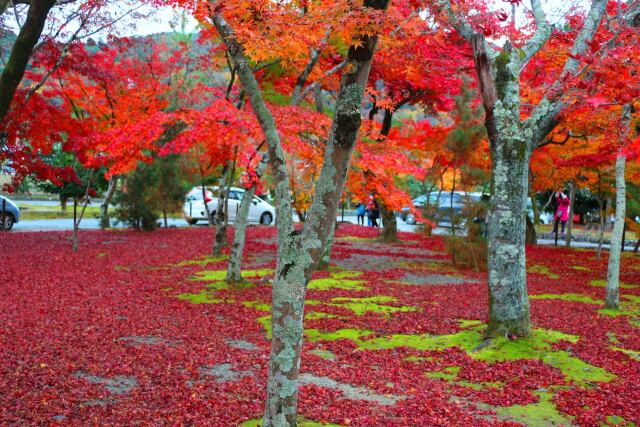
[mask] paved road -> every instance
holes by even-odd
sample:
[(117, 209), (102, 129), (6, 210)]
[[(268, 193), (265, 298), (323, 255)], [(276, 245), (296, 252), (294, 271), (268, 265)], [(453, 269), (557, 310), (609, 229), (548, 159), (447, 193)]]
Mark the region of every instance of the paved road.
[[(73, 219), (47, 219), (45, 220), (24, 220), (16, 224), (12, 231), (64, 231), (73, 229)], [(84, 218), (80, 225), (80, 229), (99, 229), (99, 220), (94, 218)], [(408, 224), (398, 218), (398, 230), (404, 232), (418, 232), (418, 226)], [(168, 218), (169, 227), (187, 227), (188, 225), (185, 220), (180, 218), (176, 219)], [(596, 249), (598, 245), (595, 243), (573, 241), (571, 247)], [(432, 234), (441, 235), (448, 235), (450, 231), (446, 224), (441, 224), (441, 226), (434, 229)], [(555, 240), (547, 239), (538, 239), (538, 244), (545, 245), (553, 245)], [(345, 216), (344, 221), (357, 224), (357, 216)], [(113, 228), (124, 228), (124, 225), (112, 223)], [(625, 250), (633, 251), (633, 245), (626, 245)], [(205, 226), (205, 222), (201, 221), (196, 227)], [(558, 247), (564, 247), (564, 241), (559, 242)], [(603, 248), (609, 250), (609, 245), (604, 243)], [(338, 215), (337, 220), (342, 221), (342, 217)]]

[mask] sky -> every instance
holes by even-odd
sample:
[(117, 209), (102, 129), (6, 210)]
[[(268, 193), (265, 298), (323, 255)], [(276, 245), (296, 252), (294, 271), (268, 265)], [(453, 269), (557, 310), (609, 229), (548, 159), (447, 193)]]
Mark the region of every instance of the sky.
[[(172, 31), (170, 21), (176, 21), (176, 13), (171, 7), (164, 7), (157, 10), (153, 17), (139, 22), (136, 28), (125, 30), (123, 35), (146, 35), (155, 33)], [(585, 7), (589, 4), (587, 0), (542, 0), (543, 7), (547, 15), (547, 19), (552, 23), (556, 23), (562, 19), (566, 11), (577, 5)], [(524, 0), (524, 3), (517, 6), (516, 11), (516, 15), (517, 19), (522, 19), (525, 15), (525, 9), (530, 11), (530, 0)], [(494, 0), (495, 6), (506, 10), (510, 10), (509, 4), (501, 0)], [(196, 21), (189, 17), (187, 27), (187, 31), (194, 31), (197, 25)]]

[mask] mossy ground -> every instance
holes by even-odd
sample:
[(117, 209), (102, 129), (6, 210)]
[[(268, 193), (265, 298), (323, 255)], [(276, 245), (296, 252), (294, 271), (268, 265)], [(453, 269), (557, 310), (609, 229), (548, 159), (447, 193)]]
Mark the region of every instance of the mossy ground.
[[(342, 425), (336, 424), (319, 422), (306, 419), (303, 417), (298, 417), (297, 424), (298, 427), (343, 427)], [(262, 421), (261, 417), (256, 419), (252, 419), (242, 423), (237, 427), (262, 427)]]
[[(468, 381), (469, 376), (460, 377), (461, 366), (443, 363), (452, 348), (474, 363), (483, 362), (491, 366), (528, 361), (537, 361), (556, 371), (564, 381), (549, 387), (529, 390), (539, 399), (534, 403), (506, 406), (479, 404), (480, 408), (495, 412), (496, 419), (524, 424), (531, 427), (569, 425), (575, 424), (574, 417), (560, 411), (555, 399), (560, 389), (588, 389), (619, 379), (615, 373), (584, 359), (572, 350), (584, 337), (548, 328), (534, 327), (531, 336), (517, 339), (500, 337), (485, 341), (486, 324), (477, 318), (453, 319), (454, 331), (447, 333), (394, 332), (379, 328), (375, 322), (385, 321), (384, 325), (393, 324), (394, 320), (408, 314), (426, 313), (433, 308), (446, 311), (449, 302), (439, 300), (439, 287), (423, 287), (436, 296), (422, 300), (402, 296), (402, 292), (421, 292), (394, 284), (394, 277), (372, 280), (370, 272), (342, 269), (332, 266), (325, 272), (320, 272), (308, 285), (308, 298), (305, 302), (305, 323), (314, 322), (305, 329), (305, 339), (309, 354), (328, 363), (343, 363), (340, 349), (348, 342), (347, 348), (353, 348), (365, 358), (367, 353), (375, 354), (412, 351), (416, 353), (403, 356), (402, 360), (416, 366), (429, 365), (422, 372), (423, 377), (440, 384), (453, 394), (466, 390), (479, 393), (506, 390), (507, 383), (502, 381)], [(544, 291), (536, 290), (529, 293), (533, 305), (536, 301), (577, 302), (593, 307), (594, 316), (629, 316), (629, 325), (640, 327), (640, 296), (621, 294), (622, 310), (609, 312), (601, 308), (604, 302), (593, 295), (592, 286), (601, 286), (599, 279), (593, 279), (583, 287), (584, 293), (572, 287), (563, 290), (559, 266), (550, 267), (539, 261), (529, 263), (528, 272), (546, 279)], [(196, 304), (237, 304), (257, 310), (253, 320), (261, 325), (266, 339), (271, 339), (271, 308), (266, 299), (248, 299), (242, 296), (243, 287), (231, 288), (224, 281), (227, 270), (205, 270), (192, 275), (191, 280), (205, 282), (203, 291), (193, 294), (179, 294), (178, 298), (187, 299)], [(397, 264), (409, 273), (438, 274), (445, 272), (465, 277), (465, 273), (438, 259), (425, 262), (401, 261)], [(268, 295), (270, 288), (264, 278), (274, 275), (271, 269), (250, 269), (242, 272), (252, 294)], [(640, 352), (626, 347), (611, 333), (609, 350), (623, 354), (631, 360), (640, 360)], [(588, 274), (596, 269), (573, 262), (563, 267), (570, 274)], [(301, 420), (298, 425), (310, 427), (329, 425), (307, 420)], [(369, 238), (339, 238), (344, 242), (374, 241)], [(385, 294), (377, 284), (383, 283), (395, 291)], [(623, 282), (620, 288), (630, 290), (640, 287)], [(204, 264), (207, 259), (181, 264), (187, 266)], [(241, 425), (246, 426), (262, 422), (256, 418)], [(219, 298), (217, 293), (222, 291), (227, 298)], [(234, 299), (227, 297), (231, 291)]]
[(551, 279), (556, 280), (560, 278), (561, 277), (557, 274), (552, 272), (548, 266), (542, 265), (532, 265), (527, 267), (527, 272), (530, 273), (535, 273), (543, 275)]

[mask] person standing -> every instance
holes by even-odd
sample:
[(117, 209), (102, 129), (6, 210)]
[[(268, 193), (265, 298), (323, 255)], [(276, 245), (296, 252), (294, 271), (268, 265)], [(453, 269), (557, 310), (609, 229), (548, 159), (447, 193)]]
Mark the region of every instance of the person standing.
[(357, 216), (357, 221), (358, 225), (360, 225), (364, 226), (364, 219), (366, 211), (366, 208), (364, 204), (360, 202), (358, 202), (356, 210)]
[(555, 192), (555, 199), (557, 204), (557, 208), (556, 213), (554, 216), (554, 225), (553, 232), (554, 234), (558, 232), (558, 223), (562, 224), (561, 225), (561, 233), (564, 238), (565, 226), (569, 218), (569, 214), (570, 200), (568, 196), (562, 192), (561, 188)]
[(380, 210), (379, 205), (373, 194), (370, 194), (368, 203), (367, 205), (367, 209), (369, 213), (370, 225), (376, 228), (379, 228), (377, 221), (380, 217)]

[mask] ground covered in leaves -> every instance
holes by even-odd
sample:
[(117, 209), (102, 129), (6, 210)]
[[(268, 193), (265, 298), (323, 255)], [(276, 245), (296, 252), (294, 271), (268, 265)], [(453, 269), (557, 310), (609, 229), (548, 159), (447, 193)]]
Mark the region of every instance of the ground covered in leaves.
[[(306, 332), (301, 378), (300, 425), (376, 426), (527, 425), (633, 426), (640, 423), (640, 257), (623, 258), (621, 312), (603, 310), (606, 257), (599, 261), (591, 251), (528, 247), (528, 278), (534, 333), (530, 338), (516, 341), (502, 338), (482, 346), (487, 303), (486, 274), (458, 270), (451, 265), (441, 240), (404, 233), (400, 244), (386, 245), (375, 241), (375, 230), (344, 225), (338, 231), (330, 270), (318, 272), (309, 286), (305, 320)], [(275, 265), (275, 229), (251, 226), (246, 254), (246, 285), (230, 287), (223, 282), (225, 259), (207, 257), (212, 237), (212, 229), (200, 228), (139, 233), (126, 231), (82, 232), (80, 253), (72, 253), (68, 233), (4, 233), (0, 307), (0, 425), (174, 425), (255, 426), (262, 414), (269, 353), (271, 279)]]

